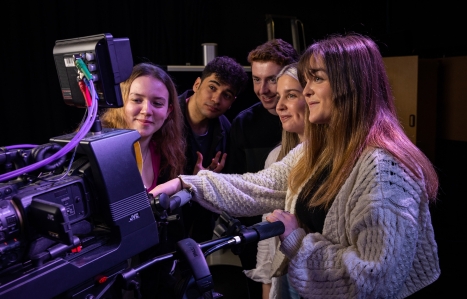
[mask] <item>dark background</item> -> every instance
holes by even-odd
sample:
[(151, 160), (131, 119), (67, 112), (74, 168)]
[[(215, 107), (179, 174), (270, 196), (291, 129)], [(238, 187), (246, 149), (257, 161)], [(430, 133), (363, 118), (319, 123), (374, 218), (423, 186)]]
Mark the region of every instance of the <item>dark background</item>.
[[(243, 65), (248, 65), (246, 58), (249, 51), (267, 40), (266, 14), (295, 17), (304, 23), (306, 44), (334, 33), (356, 32), (368, 35), (377, 42), (384, 56), (418, 55), (422, 58), (435, 58), (467, 55), (467, 41), (465, 31), (467, 24), (466, 11), (460, 1), (424, 2), (394, 0), (380, 1), (311, 1), (291, 0), (272, 5), (276, 1), (240, 0), (234, 1), (137, 1), (54, 1), (10, 1), (3, 3), (2, 31), (1, 82), (3, 90), (0, 102), (0, 146), (20, 144), (44, 144), (51, 138), (74, 130), (84, 114), (84, 110), (66, 105), (62, 99), (52, 53), (56, 40), (106, 33), (110, 33), (115, 37), (126, 37), (130, 39), (134, 63), (149, 61), (161, 65), (203, 65), (202, 43), (211, 42), (217, 43), (218, 55), (231, 56)], [(467, 180), (467, 141), (437, 139), (435, 164), (440, 175), (441, 187), (438, 203), (432, 207), (433, 222), (438, 243), (442, 277), (418, 294), (419, 298), (441, 296), (447, 293), (464, 293), (462, 285), (467, 277), (464, 271), (467, 267), (465, 252), (466, 243), (465, 217), (467, 196), (461, 188)], [(237, 101), (227, 115), (231, 118), (242, 109), (257, 101), (250, 87)], [(172, 73), (181, 93), (196, 79), (197, 73)], [(276, 18), (276, 35), (291, 42), (288, 24)]]

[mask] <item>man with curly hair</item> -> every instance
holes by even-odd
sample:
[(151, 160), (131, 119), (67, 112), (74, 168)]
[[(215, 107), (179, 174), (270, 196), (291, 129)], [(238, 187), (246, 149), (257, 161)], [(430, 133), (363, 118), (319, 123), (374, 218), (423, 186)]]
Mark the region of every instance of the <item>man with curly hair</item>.
[[(231, 106), (239, 93), (243, 91), (248, 80), (248, 76), (243, 67), (232, 58), (224, 56), (215, 58), (206, 65), (200, 77), (195, 80), (193, 87), (179, 96), (179, 101), (185, 123), (185, 133), (187, 144), (185, 155), (187, 160), (184, 174), (195, 174), (202, 169), (208, 169), (219, 172), (223, 169), (228, 149), (228, 140), (231, 124), (224, 114)], [(183, 220), (188, 236), (198, 242), (203, 242), (211, 239), (217, 215), (203, 208), (197, 202), (183, 207)]]

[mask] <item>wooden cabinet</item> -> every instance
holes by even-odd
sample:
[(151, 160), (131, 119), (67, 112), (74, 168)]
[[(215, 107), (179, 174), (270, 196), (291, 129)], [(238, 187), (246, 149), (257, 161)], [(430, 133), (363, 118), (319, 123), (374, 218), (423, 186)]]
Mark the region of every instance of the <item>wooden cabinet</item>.
[(421, 59), (417, 56), (402, 56), (398, 57), (383, 57), (396, 105), (399, 119), (406, 133), (415, 145), (420, 148), (431, 161), (434, 161), (435, 155), (437, 116), (437, 109), (436, 111), (438, 88), (438, 71), (439, 61), (435, 59)]

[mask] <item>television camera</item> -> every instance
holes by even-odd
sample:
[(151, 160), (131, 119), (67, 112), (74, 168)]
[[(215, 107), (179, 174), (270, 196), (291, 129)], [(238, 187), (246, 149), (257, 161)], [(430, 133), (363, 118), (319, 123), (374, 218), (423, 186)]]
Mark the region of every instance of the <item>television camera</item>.
[(0, 151), (0, 164), (4, 165), (4, 173), (0, 175), (0, 298), (39, 298), (68, 297), (78, 298), (81, 290), (104, 287), (106, 278), (114, 275), (127, 267), (127, 259), (158, 243), (158, 226), (136, 163), (134, 144), (141, 138), (137, 131), (96, 128), (97, 107), (116, 108), (124, 106), (119, 84), (130, 76), (133, 64), (128, 38), (114, 38), (109, 34), (102, 34), (81, 38), (56, 41), (53, 53), (63, 97), (66, 104), (78, 107), (87, 107), (87, 117), (78, 132), (52, 138), (48, 144), (37, 146), (23, 146), (3, 147)]

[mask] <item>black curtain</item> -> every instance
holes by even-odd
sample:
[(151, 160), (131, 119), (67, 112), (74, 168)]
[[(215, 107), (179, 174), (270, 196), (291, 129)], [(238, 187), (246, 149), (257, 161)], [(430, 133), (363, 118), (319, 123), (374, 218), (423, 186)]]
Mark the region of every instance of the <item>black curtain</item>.
[[(386, 55), (413, 55), (427, 53), (438, 56), (453, 53), (460, 55), (467, 53), (466, 39), (457, 37), (466, 27), (466, 18), (460, 16), (464, 10), (451, 5), (419, 7), (407, 4), (401, 0), (312, 2), (306, 4), (299, 0), (276, 2), (258, 0), (216, 1), (211, 0), (131, 1), (96, 1), (57, 0), (53, 1), (8, 1), (3, 4), (1, 23), (2, 41), (1, 71), (3, 92), (0, 102), (0, 146), (29, 143), (40, 144), (48, 142), (49, 138), (73, 131), (85, 113), (82, 109), (68, 106), (63, 101), (53, 59), (52, 51), (56, 40), (81, 37), (108, 32), (115, 37), (129, 37), (134, 63), (149, 61), (161, 65), (203, 65), (202, 43), (213, 42), (218, 44), (218, 55), (231, 56), (243, 65), (247, 65), (247, 55), (249, 51), (267, 40), (266, 14), (296, 17), (304, 23), (306, 45), (329, 34), (354, 31), (371, 36), (380, 44), (382, 52)], [(227, 114), (229, 118), (256, 101), (250, 84), (242, 99), (238, 100)], [(181, 92), (190, 87), (198, 74), (187, 74), (184, 79), (180, 75), (174, 78)], [(286, 39), (291, 36), (279, 21), (275, 32), (285, 32), (286, 36), (275, 36)], [(441, 42), (433, 43), (433, 38)]]

